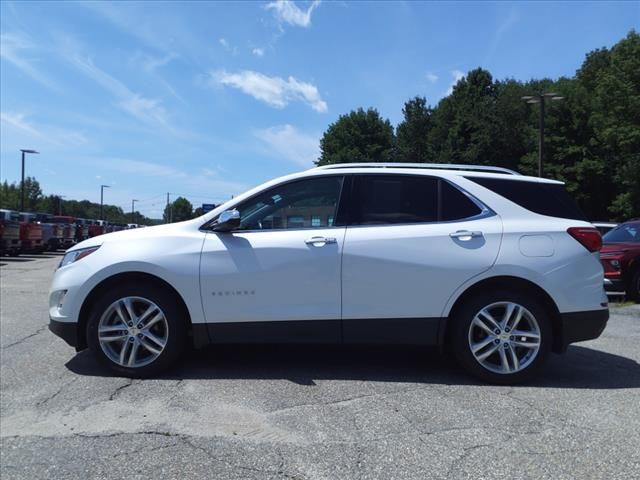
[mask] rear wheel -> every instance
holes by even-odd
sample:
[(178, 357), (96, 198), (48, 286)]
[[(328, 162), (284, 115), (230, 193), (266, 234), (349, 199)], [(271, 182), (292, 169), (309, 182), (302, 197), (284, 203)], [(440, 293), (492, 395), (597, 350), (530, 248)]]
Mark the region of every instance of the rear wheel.
[(549, 315), (538, 300), (517, 292), (490, 293), (484, 292), (472, 297), (460, 308), (455, 312), (452, 339), (454, 352), (458, 361), (467, 372), (484, 381), (500, 384), (510, 384), (522, 382), (532, 376), (542, 366), (548, 355), (552, 341)]
[(114, 372), (128, 377), (144, 377), (156, 375), (176, 363), (184, 350), (187, 337), (184, 315), (175, 296), (164, 289), (149, 285), (125, 284), (108, 292), (97, 302), (92, 311), (87, 328), (87, 342), (91, 351)]

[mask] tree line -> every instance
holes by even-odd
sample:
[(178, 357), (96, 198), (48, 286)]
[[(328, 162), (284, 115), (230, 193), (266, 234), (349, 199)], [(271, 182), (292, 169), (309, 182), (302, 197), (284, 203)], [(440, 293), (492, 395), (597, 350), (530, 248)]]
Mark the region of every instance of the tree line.
[(539, 106), (527, 104), (521, 97), (551, 91), (563, 97), (559, 102), (547, 102), (545, 120), (544, 177), (562, 180), (587, 216), (593, 220), (620, 220), (640, 216), (640, 35), (633, 31), (611, 48), (600, 48), (589, 53), (573, 78), (535, 79), (523, 82), (512, 79), (497, 80), (485, 69), (477, 68), (458, 81), (451, 94), (432, 106), (421, 96), (408, 100), (402, 109), (403, 119), (396, 128), (374, 108), (358, 109), (341, 116), (329, 126), (321, 139), (318, 165), (357, 162), (396, 162), (453, 163), (503, 166), (528, 175), (537, 175)]
[[(84, 200), (67, 200), (58, 195), (44, 195), (38, 181), (33, 177), (25, 177), (25, 212), (47, 213), (55, 215), (65, 215), (79, 218), (100, 219), (100, 204)], [(190, 201), (183, 197), (178, 197), (165, 207), (162, 220), (146, 217), (138, 211), (126, 212), (120, 207), (107, 204), (103, 204), (103, 218), (111, 223), (123, 224), (132, 223), (143, 225), (154, 225), (160, 223), (178, 222), (201, 216), (203, 212), (201, 207), (194, 208)], [(5, 180), (0, 186), (0, 208), (14, 210), (20, 210), (20, 184), (16, 182), (10, 184)]]
[[(44, 213), (90, 219), (100, 219), (100, 204), (84, 200), (75, 200), (65, 199), (58, 195), (44, 195), (38, 181), (33, 177), (27, 176), (25, 180), (25, 212)], [(201, 216), (203, 212), (201, 207), (194, 208), (190, 201), (183, 197), (178, 197), (165, 207), (162, 220), (146, 217), (138, 211), (130, 212), (125, 212), (121, 207), (107, 204), (103, 204), (103, 218), (111, 223), (120, 224), (134, 223), (142, 225), (154, 225), (160, 223), (166, 223), (177, 222)], [(19, 211), (21, 200), (20, 182), (14, 182), (10, 184), (6, 180), (0, 184), (0, 208)]]

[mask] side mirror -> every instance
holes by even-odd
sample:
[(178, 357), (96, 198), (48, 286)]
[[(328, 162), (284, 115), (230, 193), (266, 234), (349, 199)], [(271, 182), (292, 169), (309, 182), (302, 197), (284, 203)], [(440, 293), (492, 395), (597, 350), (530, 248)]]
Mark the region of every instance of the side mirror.
[(217, 221), (213, 226), (213, 231), (224, 232), (228, 232), (232, 230), (237, 229), (240, 225), (240, 212), (236, 209), (224, 211), (220, 214)]

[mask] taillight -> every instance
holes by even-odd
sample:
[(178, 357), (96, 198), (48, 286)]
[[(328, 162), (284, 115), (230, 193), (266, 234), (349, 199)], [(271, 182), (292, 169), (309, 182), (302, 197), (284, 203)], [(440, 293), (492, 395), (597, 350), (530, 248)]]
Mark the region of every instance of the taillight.
[(570, 227), (567, 231), (570, 235), (586, 248), (588, 251), (593, 252), (599, 251), (602, 247), (602, 238), (599, 232), (596, 228), (588, 227)]

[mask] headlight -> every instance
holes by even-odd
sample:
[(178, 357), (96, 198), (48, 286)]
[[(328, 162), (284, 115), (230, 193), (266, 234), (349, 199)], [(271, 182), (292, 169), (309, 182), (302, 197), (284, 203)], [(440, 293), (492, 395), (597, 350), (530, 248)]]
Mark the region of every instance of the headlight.
[(66, 253), (63, 257), (60, 263), (58, 268), (60, 268), (75, 262), (89, 255), (97, 250), (101, 246), (97, 246), (93, 247), (90, 247), (76, 250)]

